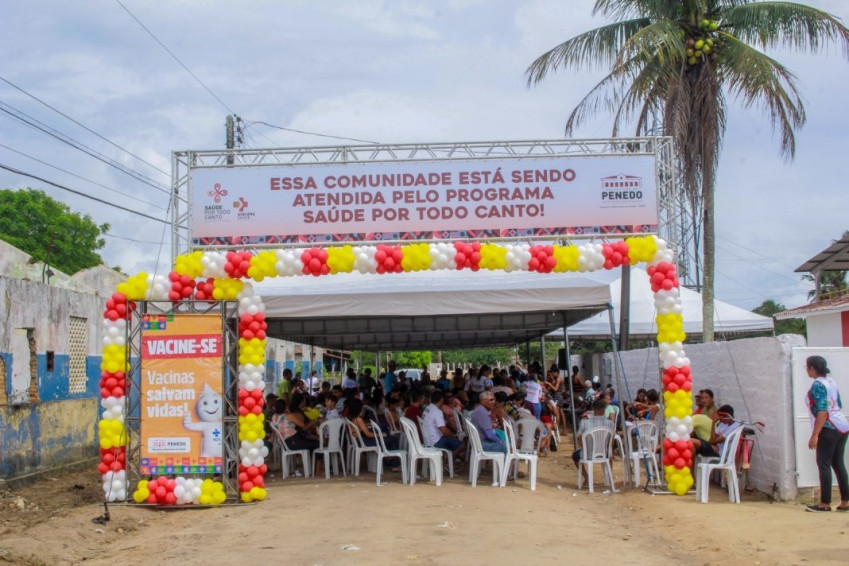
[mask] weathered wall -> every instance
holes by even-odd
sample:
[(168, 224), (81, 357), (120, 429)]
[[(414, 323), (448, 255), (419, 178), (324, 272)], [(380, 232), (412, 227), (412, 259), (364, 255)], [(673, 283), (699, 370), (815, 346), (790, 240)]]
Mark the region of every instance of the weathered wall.
[[(750, 477), (755, 489), (771, 494), (775, 485), (776, 495), (784, 500), (796, 497), (795, 465), (791, 381), (791, 349), (805, 344), (803, 337), (795, 335), (782, 335), (777, 337), (756, 338), (706, 344), (685, 345), (685, 350), (691, 361), (695, 391), (706, 388), (714, 392), (717, 405), (730, 404), (735, 410), (736, 418), (748, 421), (760, 421), (767, 423), (764, 432), (759, 435), (752, 463)], [(639, 388), (660, 390), (657, 348), (623, 352), (621, 356), (623, 380), (620, 394), (625, 399), (631, 398)], [(606, 358), (612, 363), (613, 355), (607, 353)]]
[[(98, 415), (98, 391), (101, 336), (100, 327), (103, 305), (103, 298), (25, 280), (0, 277), (0, 384), (3, 390), (0, 394), (0, 479), (10, 479), (77, 462), (97, 455), (96, 422)], [(84, 343), (77, 347), (74, 354), (84, 370), (83, 381), (76, 384), (76, 391), (71, 392), (71, 344), (69, 329), (71, 316), (83, 320)]]

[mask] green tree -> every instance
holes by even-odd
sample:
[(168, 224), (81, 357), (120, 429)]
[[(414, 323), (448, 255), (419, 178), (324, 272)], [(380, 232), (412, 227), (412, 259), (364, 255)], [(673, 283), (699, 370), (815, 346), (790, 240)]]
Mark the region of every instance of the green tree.
[[(785, 320), (775, 320), (774, 323), (775, 334), (798, 334), (806, 336), (806, 322), (802, 319), (789, 319)], [(764, 316), (772, 317), (777, 313), (788, 309), (786, 306), (771, 299), (767, 299), (760, 305), (751, 311)]]
[(68, 206), (53, 199), (42, 191), (33, 189), (21, 190), (0, 189), (0, 238), (30, 255), (36, 260), (49, 264), (68, 274), (101, 264), (103, 259), (95, 252), (104, 247), (106, 242), (102, 236), (108, 232), (110, 224), (96, 224), (90, 216), (72, 212)]
[(432, 357), (432, 353), (429, 351), (397, 351), (392, 353), (392, 359), (395, 361), (397, 368), (423, 368), (430, 364)]
[(703, 313), (705, 342), (713, 341), (715, 249), (714, 199), (715, 177), (726, 121), (726, 98), (736, 99), (744, 108), (761, 107), (780, 134), (781, 155), (791, 160), (795, 152), (795, 131), (805, 123), (804, 109), (791, 72), (758, 49), (785, 48), (814, 52), (833, 40), (849, 55), (849, 30), (830, 14), (799, 3), (746, 0), (596, 0), (594, 11), (616, 20), (612, 23), (569, 39), (537, 58), (527, 70), (529, 84), (537, 83), (555, 70), (599, 65), (611, 70), (573, 110), (566, 123), (566, 136), (588, 117), (601, 112), (613, 112), (613, 136), (618, 135), (625, 122), (636, 119), (636, 132), (648, 132), (656, 115), (662, 118), (663, 134), (673, 138), (684, 189), (694, 209), (702, 212), (704, 236)]

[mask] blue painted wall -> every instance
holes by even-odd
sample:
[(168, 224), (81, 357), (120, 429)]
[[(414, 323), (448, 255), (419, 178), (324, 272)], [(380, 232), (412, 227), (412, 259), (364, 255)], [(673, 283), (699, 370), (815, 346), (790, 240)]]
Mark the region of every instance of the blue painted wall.
[[(86, 357), (86, 388), (83, 393), (69, 394), (70, 361), (68, 355), (55, 355), (53, 372), (47, 372), (46, 355), (38, 355), (36, 362), (36, 377), (39, 393), (39, 403), (18, 406), (0, 405), (0, 479), (10, 479), (96, 457), (98, 453), (96, 432), (99, 415), (99, 403), (100, 357)], [(11, 380), (12, 354), (0, 353), (6, 365), (7, 393), (11, 393)]]

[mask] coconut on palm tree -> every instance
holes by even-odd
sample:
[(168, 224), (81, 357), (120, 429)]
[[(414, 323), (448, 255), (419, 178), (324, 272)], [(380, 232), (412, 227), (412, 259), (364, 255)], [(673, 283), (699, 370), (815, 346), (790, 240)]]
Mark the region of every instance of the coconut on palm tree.
[(610, 17), (615, 22), (569, 39), (537, 58), (527, 70), (529, 84), (536, 84), (550, 73), (561, 69), (600, 65), (611, 70), (577, 105), (566, 122), (566, 135), (570, 135), (581, 122), (598, 112), (613, 112), (613, 133), (616, 137), (626, 123), (636, 122), (636, 132), (648, 131), (655, 117), (661, 117), (663, 134), (673, 139), (684, 189), (694, 211), (701, 211), (704, 235), (703, 308), (703, 340), (713, 341), (715, 246), (714, 201), (715, 176), (726, 123), (727, 98), (733, 99), (744, 107), (761, 107), (780, 135), (781, 154), (791, 160), (795, 152), (795, 131), (805, 123), (804, 109), (791, 72), (759, 49), (788, 48), (815, 53), (830, 42), (837, 42), (849, 56), (849, 31), (836, 16), (803, 4), (749, 0), (596, 0), (594, 12)]

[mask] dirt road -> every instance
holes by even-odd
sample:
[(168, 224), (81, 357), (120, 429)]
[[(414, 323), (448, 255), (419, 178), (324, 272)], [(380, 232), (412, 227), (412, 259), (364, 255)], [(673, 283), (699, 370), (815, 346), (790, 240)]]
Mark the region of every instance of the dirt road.
[(349, 564), (536, 564), (546, 562), (581, 564), (820, 564), (849, 562), (849, 515), (804, 513), (802, 503), (771, 503), (764, 497), (747, 494), (742, 505), (729, 504), (725, 492), (714, 486), (709, 505), (695, 503), (692, 497), (654, 496), (635, 489), (607, 495), (600, 484), (594, 494), (575, 489), (575, 469), (566, 455), (541, 460), (537, 491), (530, 491), (525, 478), (505, 488), (492, 488), (486, 478), (473, 489), (464, 476), (446, 480), (441, 488), (426, 482), (402, 486), (399, 474), (388, 474), (389, 483), (376, 487), (373, 474), (337, 479), (271, 479), (268, 499), (261, 504), (165, 511), (134, 506), (110, 506), (111, 521), (102, 526), (91, 521), (104, 512), (98, 503), (99, 481), (96, 472), (63, 475), (22, 489), (0, 493), (0, 563), (35, 564), (289, 564), (322, 565)]

